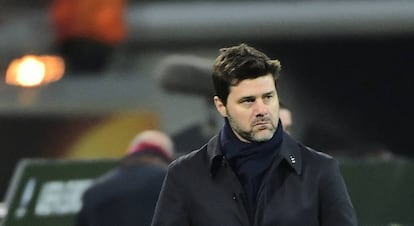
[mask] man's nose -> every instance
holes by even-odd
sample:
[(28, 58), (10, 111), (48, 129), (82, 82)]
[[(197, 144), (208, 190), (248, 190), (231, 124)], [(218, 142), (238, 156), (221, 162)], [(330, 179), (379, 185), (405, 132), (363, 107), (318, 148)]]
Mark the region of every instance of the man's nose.
[(257, 100), (255, 103), (254, 110), (254, 114), (257, 116), (255, 117), (259, 117), (266, 116), (268, 113), (268, 106), (261, 100)]

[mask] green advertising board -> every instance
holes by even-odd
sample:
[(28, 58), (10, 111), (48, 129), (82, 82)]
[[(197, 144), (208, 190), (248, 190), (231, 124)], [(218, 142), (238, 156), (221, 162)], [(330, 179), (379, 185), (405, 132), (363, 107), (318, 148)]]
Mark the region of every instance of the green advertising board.
[(2, 223), (3, 226), (73, 226), (76, 215), (81, 207), (81, 197), (85, 189), (90, 186), (95, 178), (115, 166), (116, 161), (111, 159), (93, 160), (58, 160), (36, 159), (24, 159), (18, 163), (10, 185), (5, 198), (5, 204), (7, 209), (7, 213)]
[(359, 226), (414, 226), (414, 162), (409, 160), (393, 161), (370, 161), (354, 160), (352, 161), (346, 161), (341, 163), (341, 167), (342, 173), (347, 184), (348, 190), (358, 217)]

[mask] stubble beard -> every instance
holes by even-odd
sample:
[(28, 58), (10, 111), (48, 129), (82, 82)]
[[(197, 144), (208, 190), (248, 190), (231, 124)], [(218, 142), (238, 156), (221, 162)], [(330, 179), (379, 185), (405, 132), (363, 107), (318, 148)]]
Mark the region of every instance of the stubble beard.
[[(244, 130), (240, 128), (237, 122), (233, 120), (231, 116), (226, 117), (228, 118), (230, 125), (234, 132), (238, 134), (241, 137), (249, 142), (264, 142), (270, 140), (273, 136), (276, 130), (276, 126), (275, 125), (270, 118), (260, 118), (254, 121), (251, 125), (250, 130)], [(259, 122), (268, 122), (268, 124), (264, 125), (254, 125), (258, 123)], [(254, 127), (260, 127), (258, 128), (254, 129), (256, 128)]]

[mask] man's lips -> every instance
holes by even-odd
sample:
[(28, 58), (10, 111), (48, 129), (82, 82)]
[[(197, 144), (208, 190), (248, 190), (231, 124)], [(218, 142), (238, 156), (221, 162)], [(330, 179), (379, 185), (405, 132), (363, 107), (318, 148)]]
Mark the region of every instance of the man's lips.
[(253, 126), (261, 126), (270, 124), (270, 121), (257, 121), (259, 122), (255, 122), (254, 121)]

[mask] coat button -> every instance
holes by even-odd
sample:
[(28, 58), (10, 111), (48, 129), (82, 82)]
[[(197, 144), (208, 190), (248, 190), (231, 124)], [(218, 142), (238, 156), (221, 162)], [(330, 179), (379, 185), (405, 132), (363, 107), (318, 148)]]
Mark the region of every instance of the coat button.
[(237, 197), (236, 193), (233, 193), (232, 199), (235, 201), (238, 201), (238, 197)]
[(224, 155), (222, 156), (221, 165), (222, 167), (227, 168), (227, 164), (225, 156)]
[(292, 155), (289, 156), (289, 157), (293, 165), (294, 164), (296, 163), (295, 157)]

